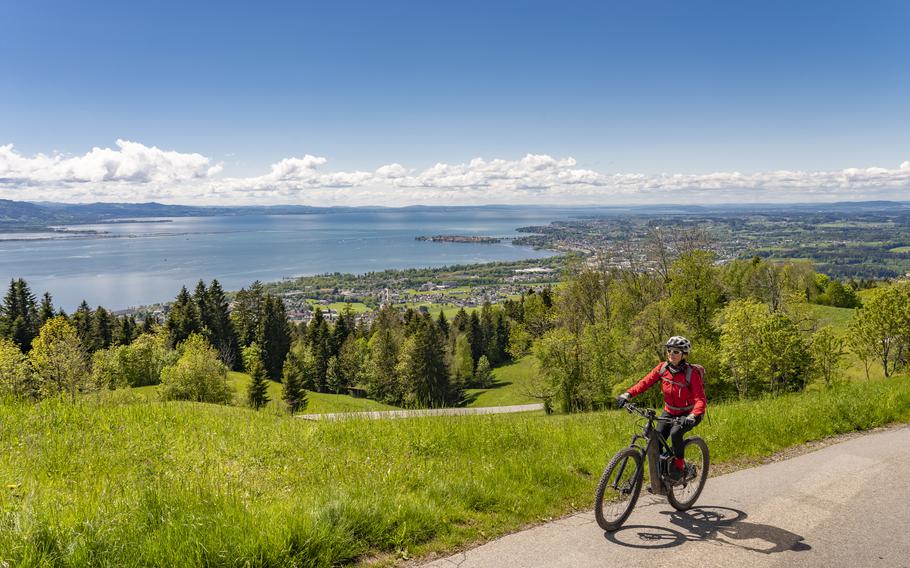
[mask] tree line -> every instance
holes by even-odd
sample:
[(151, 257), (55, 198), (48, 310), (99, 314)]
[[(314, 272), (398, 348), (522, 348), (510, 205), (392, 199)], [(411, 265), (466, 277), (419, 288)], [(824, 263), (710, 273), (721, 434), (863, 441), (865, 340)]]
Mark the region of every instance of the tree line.
[[(711, 252), (692, 247), (672, 257), (666, 253), (655, 271), (570, 265), (558, 287), (530, 289), (515, 299), (469, 311), (462, 309), (449, 320), (442, 311), (435, 317), (418, 310), (384, 306), (368, 318), (356, 318), (349, 306), (331, 322), (318, 307), (307, 325), (290, 323), (282, 299), (267, 292), (259, 281), (237, 293), (230, 304), (217, 281), (198, 283), (193, 293), (182, 287), (162, 320), (116, 317), (102, 307), (91, 310), (84, 301), (72, 316), (55, 309), (48, 293), (38, 302), (22, 279), (13, 281), (0, 309), (0, 389), (33, 399), (63, 392), (71, 397), (95, 389), (160, 384), (162, 398), (224, 403), (234, 399), (226, 379), (229, 370), (245, 370), (251, 378), (245, 401), (255, 409), (268, 403), (269, 381), (282, 383), (282, 402), (294, 413), (306, 407), (308, 392), (349, 393), (404, 407), (440, 407), (463, 403), (465, 389), (491, 387), (495, 367), (532, 353), (541, 369), (526, 393), (569, 412), (602, 407), (661, 360), (663, 340), (672, 335), (683, 334), (693, 339), (692, 359), (708, 368), (707, 386), (712, 400), (799, 391), (813, 380), (834, 384), (849, 351), (869, 366), (877, 360), (887, 377), (907, 366), (910, 353), (910, 284), (900, 282), (871, 289), (861, 306), (854, 286), (816, 273), (809, 262), (774, 263), (759, 257), (719, 264)], [(857, 308), (847, 335), (817, 324), (808, 303)]]
[[(746, 398), (803, 390), (813, 379), (830, 386), (838, 380), (849, 351), (865, 362), (868, 374), (870, 361), (879, 360), (887, 377), (907, 366), (910, 337), (910, 282), (885, 283), (870, 291), (862, 305), (852, 286), (819, 274), (806, 262), (773, 263), (759, 257), (719, 264), (712, 252), (696, 249), (681, 253), (663, 269), (649, 272), (615, 268), (597, 269), (587, 266), (575, 266), (556, 293), (552, 310), (542, 308), (513, 337), (517, 349), (535, 354), (543, 372), (529, 392), (549, 405), (559, 404), (565, 412), (610, 406), (615, 395), (625, 390), (663, 359), (663, 341), (673, 335), (685, 335), (694, 342), (690, 359), (707, 367), (707, 390), (711, 399)], [(856, 308), (848, 334), (840, 333), (830, 326), (820, 325), (809, 307), (810, 303)]]
[(227, 370), (245, 370), (252, 378), (246, 397), (249, 406), (260, 408), (268, 402), (268, 381), (282, 382), (282, 398), (292, 413), (303, 409), (307, 401), (306, 391), (334, 393), (359, 392), (386, 403), (411, 407), (437, 407), (461, 403), (465, 387), (491, 385), (493, 367), (509, 360), (510, 319), (502, 307), (487, 304), (472, 313), (460, 310), (450, 323), (442, 312), (435, 318), (414, 309), (381, 308), (372, 324), (357, 322), (349, 305), (332, 324), (318, 307), (308, 325), (290, 324), (282, 299), (267, 292), (259, 281), (238, 292), (230, 304), (216, 279), (207, 286), (200, 280), (192, 294), (184, 286), (170, 305), (162, 323), (147, 315), (139, 325), (133, 317), (116, 317), (101, 306), (91, 311), (85, 302), (71, 316), (54, 309), (48, 293), (39, 306), (24, 280), (13, 280), (0, 312), (0, 384), (3, 390), (32, 399), (63, 393), (74, 399), (80, 393), (100, 389), (161, 384), (161, 398), (226, 403), (233, 398), (227, 385)]

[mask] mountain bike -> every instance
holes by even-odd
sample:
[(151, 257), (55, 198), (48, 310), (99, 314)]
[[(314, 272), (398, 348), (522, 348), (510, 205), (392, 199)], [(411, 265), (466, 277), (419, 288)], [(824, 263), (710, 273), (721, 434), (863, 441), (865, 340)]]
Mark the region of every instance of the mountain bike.
[(687, 465), (682, 477), (678, 480), (670, 477), (668, 468), (672, 466), (673, 453), (667, 441), (655, 428), (655, 423), (662, 421), (675, 422), (682, 418), (659, 418), (653, 409), (641, 409), (631, 403), (626, 403), (625, 407), (630, 413), (635, 414), (646, 420), (640, 433), (635, 434), (629, 446), (616, 453), (605, 468), (598, 485), (595, 496), (595, 517), (600, 527), (606, 531), (615, 531), (627, 520), (638, 498), (643, 484), (645, 462), (647, 460), (650, 484), (649, 490), (654, 494), (666, 496), (670, 504), (679, 511), (687, 510), (693, 506), (703, 490), (709, 471), (709, 449), (704, 440), (698, 437), (687, 437), (684, 442), (684, 454)]

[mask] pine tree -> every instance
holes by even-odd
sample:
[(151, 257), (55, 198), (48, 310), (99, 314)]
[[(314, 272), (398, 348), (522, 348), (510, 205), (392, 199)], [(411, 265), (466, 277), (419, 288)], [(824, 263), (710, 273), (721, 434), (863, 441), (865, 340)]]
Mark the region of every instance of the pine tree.
[(290, 327), (283, 301), (277, 297), (267, 294), (263, 304), (263, 313), (260, 319), (261, 324), (257, 334), (262, 350), (262, 359), (268, 377), (273, 380), (280, 380), (283, 363), (290, 348), (291, 338)]
[(472, 356), (475, 363), (484, 352), (484, 339), (480, 319), (476, 310), (470, 314), (469, 323), (468, 338), (471, 345)]
[(237, 336), (230, 316), (229, 305), (218, 280), (213, 279), (208, 289), (205, 302), (208, 320), (206, 324), (209, 328), (213, 346), (218, 350), (220, 359), (230, 367), (239, 366), (240, 361), (238, 355), (239, 350)]
[(408, 336), (413, 330), (413, 326), (418, 316), (417, 312), (410, 306), (406, 308), (402, 317), (405, 329)]
[(29, 349), (33, 339), (38, 335), (39, 321), (35, 298), (25, 281), (21, 279), (11, 280), (9, 290), (0, 309), (0, 336), (7, 337), (16, 343), (24, 353)]
[(303, 367), (303, 363), (299, 361), (292, 350), (288, 355), (283, 366), (282, 379), (283, 384), (282, 393), (282, 398), (287, 405), (291, 413), (296, 413), (302, 410), (306, 407), (308, 401), (306, 392), (304, 387), (305, 381)]
[(326, 392), (326, 377), (328, 361), (331, 356), (330, 341), (330, 333), (328, 325), (322, 314), (321, 309), (317, 307), (307, 329), (307, 343), (313, 354), (315, 362), (314, 376), (315, 386), (319, 392)]
[(481, 355), (487, 355), (488, 359), (492, 361), (495, 356), (495, 345), (496, 341), (495, 334), (496, 333), (493, 308), (489, 301), (483, 303), (481, 310), (480, 321), (481, 349), (477, 359), (478, 362)]
[(354, 333), (355, 329), (354, 319), (352, 309), (349, 302), (343, 311), (339, 316), (332, 331), (331, 349), (333, 355), (338, 355), (344, 343), (348, 336)]
[(52, 318), (56, 315), (53, 306), (52, 295), (48, 292), (44, 293), (38, 312), (39, 328), (48, 320)]
[(474, 375), (475, 382), (479, 388), (489, 388), (492, 383), (492, 372), (490, 363), (486, 355), (482, 355), (479, 360)]
[(72, 319), (72, 323), (83, 346), (86, 351), (90, 352), (93, 345), (93, 313), (87, 302), (84, 299), (73, 314)]
[(137, 332), (137, 325), (134, 315), (124, 316), (117, 319), (116, 323), (113, 327), (113, 345), (129, 345), (136, 338)]
[(146, 313), (141, 327), (141, 334), (150, 334), (154, 333), (157, 322), (154, 316), (150, 313)]
[(551, 308), (553, 304), (553, 299), (551, 286), (547, 285), (541, 290), (540, 295), (542, 300), (544, 304), (547, 308)]
[(380, 323), (368, 343), (368, 353), (365, 363), (364, 378), (369, 396), (376, 400), (394, 404), (400, 403), (401, 391), (396, 370), (399, 356), (398, 342), (392, 329)]
[(202, 334), (202, 327), (197, 309), (194, 301), (184, 285), (175, 300), (171, 305), (165, 324), (168, 336), (170, 346), (174, 347), (187, 339), (193, 333)]
[(257, 410), (264, 406), (269, 402), (268, 392), (268, 383), (265, 369), (262, 358), (262, 352), (259, 346), (255, 342), (243, 350), (243, 356), (246, 372), (250, 375), (251, 381), (248, 388), (247, 397), (248, 402), (251, 407)]
[(468, 331), (470, 327), (470, 319), (467, 313), (463, 307), (458, 311), (453, 319), (452, 324), (452, 328), (458, 333), (464, 333)]
[(449, 324), (445, 316), (444, 311), (440, 311), (439, 315), (437, 319), (437, 325), (442, 333), (447, 339), (449, 335)]
[(405, 403), (421, 407), (440, 407), (459, 397), (461, 393), (454, 392), (449, 381), (449, 371), (446, 363), (444, 347), (438, 329), (433, 321), (419, 318), (414, 327), (414, 332), (405, 342), (402, 348), (399, 362), (396, 370), (406, 394)]
[(260, 326), (260, 319), (262, 312), (262, 305), (264, 301), (264, 293), (262, 283), (256, 280), (248, 289), (241, 289), (236, 295), (233, 309), (230, 315), (239, 346), (246, 346), (256, 340), (258, 330)]
[(199, 316), (199, 320), (206, 337), (214, 347), (215, 343), (213, 340), (211, 316), (209, 310), (208, 293), (204, 281), (200, 279), (197, 283), (193, 296), (193, 301), (196, 307), (197, 312)]
[(110, 347), (113, 341), (113, 333), (111, 317), (110, 313), (102, 307), (98, 305), (92, 316), (92, 326), (90, 352), (92, 352)]
[(490, 364), (498, 365), (509, 360), (510, 356), (508, 350), (510, 331), (510, 324), (506, 313), (502, 310), (497, 310), (496, 325), (496, 359)]

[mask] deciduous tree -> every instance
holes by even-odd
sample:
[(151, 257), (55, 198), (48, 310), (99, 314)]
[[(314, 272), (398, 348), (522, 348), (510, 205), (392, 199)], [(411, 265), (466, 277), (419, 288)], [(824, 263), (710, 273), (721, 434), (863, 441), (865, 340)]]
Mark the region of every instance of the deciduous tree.
[(37, 380), (38, 389), (41, 396), (53, 396), (59, 394), (67, 394), (73, 402), (79, 393), (90, 390), (91, 385), (85, 351), (73, 325), (63, 317), (57, 316), (47, 321), (32, 344), (32, 348), (28, 355)]
[(837, 381), (839, 371), (843, 368), (843, 357), (845, 353), (845, 339), (837, 335), (832, 326), (823, 326), (814, 333), (811, 340), (812, 370), (813, 377), (819, 379), (829, 388)]
[(234, 393), (227, 381), (227, 367), (218, 359), (218, 354), (201, 334), (193, 334), (178, 346), (179, 358), (175, 363), (164, 368), (161, 373), (161, 387), (160, 394), (163, 400), (184, 400), (224, 404), (229, 404), (233, 401)]
[(853, 337), (851, 343), (859, 348), (860, 352), (873, 352), (882, 366), (885, 377), (890, 377), (902, 362), (910, 334), (910, 281), (872, 289), (864, 299), (862, 306), (855, 311), (850, 326)]
[(34, 399), (38, 397), (38, 391), (31, 366), (27, 357), (20, 349), (19, 345), (9, 338), (0, 338), (0, 395), (10, 395), (17, 398)]

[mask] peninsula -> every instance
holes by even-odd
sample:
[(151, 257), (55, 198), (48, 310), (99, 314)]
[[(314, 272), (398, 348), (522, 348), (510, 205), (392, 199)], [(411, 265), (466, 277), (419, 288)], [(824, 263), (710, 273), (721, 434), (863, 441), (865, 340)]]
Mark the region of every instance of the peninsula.
[(467, 243), (499, 243), (503, 240), (497, 237), (479, 236), (449, 235), (437, 235), (433, 236), (419, 236), (414, 239), (420, 241), (444, 242)]

